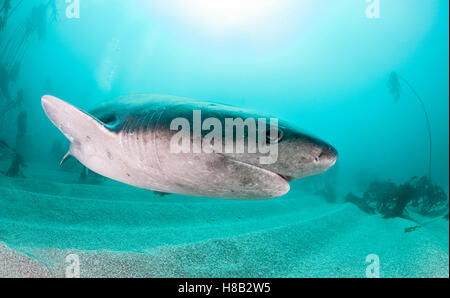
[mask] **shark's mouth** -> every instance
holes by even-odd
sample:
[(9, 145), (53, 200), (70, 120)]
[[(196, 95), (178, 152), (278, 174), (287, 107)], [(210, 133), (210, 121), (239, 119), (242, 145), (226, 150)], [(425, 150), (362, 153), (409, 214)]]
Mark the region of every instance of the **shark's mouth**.
[(288, 182), (298, 179), (291, 176), (289, 176), (271, 171), (260, 167), (256, 165), (248, 163), (224, 156), (225, 155), (222, 155), (223, 157), (238, 163), (245, 164), (249, 166), (254, 167), (260, 170), (269, 172), (276, 175), (280, 177), (287, 182)]

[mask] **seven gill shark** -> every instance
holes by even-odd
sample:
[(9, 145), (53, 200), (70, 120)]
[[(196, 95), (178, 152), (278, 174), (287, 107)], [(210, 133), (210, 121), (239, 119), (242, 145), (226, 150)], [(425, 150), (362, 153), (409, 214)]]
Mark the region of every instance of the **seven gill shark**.
[[(241, 153), (211, 152), (207, 153), (189, 152), (172, 152), (171, 141), (178, 132), (170, 126), (174, 119), (188, 119), (191, 128), (195, 125), (193, 118), (193, 111), (201, 111), (203, 118), (216, 119), (226, 128), (225, 119), (273, 119), (265, 115), (238, 108), (186, 98), (164, 95), (144, 94), (119, 97), (102, 103), (88, 113), (81, 110), (55, 97), (47, 95), (42, 98), (42, 105), (47, 116), (53, 123), (71, 142), (68, 154), (73, 156), (89, 169), (103, 176), (137, 187), (159, 192), (214, 198), (243, 199), (268, 199), (282, 196), (290, 190), (289, 181), (321, 173), (333, 166), (337, 159), (337, 151), (330, 145), (314, 137), (304, 134), (283, 121), (278, 121), (276, 139), (267, 133), (269, 144), (277, 144), (277, 158), (272, 163), (262, 164), (259, 159), (268, 153), (251, 153), (247, 150)], [(244, 138), (234, 138), (234, 142), (241, 142), (246, 149), (249, 143), (247, 132)], [(200, 139), (205, 138), (206, 132), (202, 131)], [(193, 146), (194, 137), (189, 140)]]

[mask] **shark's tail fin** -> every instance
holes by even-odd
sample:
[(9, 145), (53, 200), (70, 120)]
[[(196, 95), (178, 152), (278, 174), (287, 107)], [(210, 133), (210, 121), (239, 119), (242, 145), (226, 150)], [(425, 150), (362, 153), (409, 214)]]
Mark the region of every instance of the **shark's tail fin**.
[(87, 113), (53, 96), (45, 95), (41, 100), (43, 108), (47, 116), (58, 129), (69, 139), (71, 143), (76, 142), (83, 143), (100, 135), (108, 134), (112, 133), (103, 123)]

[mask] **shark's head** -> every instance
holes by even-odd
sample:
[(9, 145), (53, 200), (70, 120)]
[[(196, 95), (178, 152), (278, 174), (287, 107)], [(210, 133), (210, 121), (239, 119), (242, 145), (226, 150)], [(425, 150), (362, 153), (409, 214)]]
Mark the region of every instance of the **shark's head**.
[(278, 136), (275, 140), (278, 144), (278, 159), (273, 163), (263, 167), (269, 170), (276, 172), (287, 180), (290, 181), (322, 173), (326, 171), (336, 163), (338, 156), (337, 150), (327, 143), (315, 137), (309, 135), (287, 125), (280, 124), (278, 128)]
[(235, 160), (255, 166), (259, 168), (267, 170), (277, 174), (287, 181), (291, 181), (325, 172), (336, 163), (338, 156), (337, 150), (327, 143), (317, 138), (304, 133), (288, 124), (280, 121), (277, 126), (268, 126), (266, 136), (266, 145), (270, 148), (269, 153), (260, 153), (262, 152), (250, 153), (246, 152), (242, 154), (228, 154), (229, 157)]

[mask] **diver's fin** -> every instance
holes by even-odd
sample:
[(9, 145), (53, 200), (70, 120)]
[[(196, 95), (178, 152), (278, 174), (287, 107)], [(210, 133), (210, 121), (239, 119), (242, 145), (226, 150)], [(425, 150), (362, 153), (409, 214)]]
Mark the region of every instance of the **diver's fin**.
[(70, 149), (64, 156), (60, 162), (60, 167), (64, 166), (63, 165), (71, 155), (70, 153)]
[(53, 96), (45, 95), (41, 100), (44, 111), (53, 124), (69, 139), (71, 143), (76, 141), (82, 143), (89, 140), (104, 134), (112, 134), (111, 130), (106, 127), (104, 123), (96, 119), (87, 113)]

